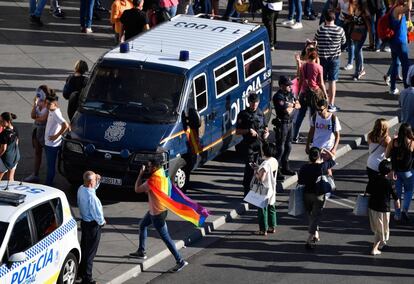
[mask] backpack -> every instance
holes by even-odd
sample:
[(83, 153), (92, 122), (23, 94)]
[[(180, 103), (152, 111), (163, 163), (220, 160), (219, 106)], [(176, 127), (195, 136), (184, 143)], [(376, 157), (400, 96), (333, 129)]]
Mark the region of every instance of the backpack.
[[(332, 133), (335, 133), (336, 131), (336, 116), (333, 114), (331, 114), (332, 131)], [(316, 114), (317, 116), (316, 112), (312, 117), (312, 126), (316, 127), (315, 126), (316, 122)]]
[(377, 33), (378, 37), (383, 41), (386, 41), (391, 40), (395, 33), (390, 24), (391, 20), (391, 13), (392, 13), (394, 9), (392, 8), (384, 15), (378, 19), (377, 29)]

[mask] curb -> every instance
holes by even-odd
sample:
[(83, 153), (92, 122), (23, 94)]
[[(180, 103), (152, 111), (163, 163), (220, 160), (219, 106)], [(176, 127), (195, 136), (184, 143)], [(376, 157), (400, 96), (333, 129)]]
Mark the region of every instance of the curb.
[[(202, 228), (194, 228), (185, 239), (176, 241), (175, 244), (178, 250), (197, 241), (232, 220), (243, 214), (249, 210), (249, 203), (238, 203), (235, 208), (225, 215), (219, 217), (211, 222), (206, 222)], [(166, 248), (160, 252), (118, 276), (106, 283), (109, 284), (115, 284), (122, 283), (134, 277), (137, 277), (142, 272), (148, 269), (152, 266), (163, 260), (171, 255), (170, 251)], [(368, 133), (366, 133), (347, 144), (338, 149), (336, 156), (338, 158), (343, 156), (350, 151), (360, 146), (363, 142), (367, 141), (367, 137)], [(287, 188), (298, 181), (297, 174), (286, 179), (282, 184), (283, 189)], [(396, 116), (388, 120), (389, 128), (393, 127), (399, 123), (398, 117)]]

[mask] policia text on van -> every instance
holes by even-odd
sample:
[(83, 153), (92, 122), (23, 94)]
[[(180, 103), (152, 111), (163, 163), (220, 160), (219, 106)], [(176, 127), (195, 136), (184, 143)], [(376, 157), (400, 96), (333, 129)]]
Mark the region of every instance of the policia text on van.
[(95, 65), (89, 82), (81, 95), (79, 108), (71, 122), (72, 130), (64, 139), (62, 161), (64, 174), (70, 182), (77, 183), (86, 167), (100, 173), (103, 183), (119, 186), (132, 187), (141, 165), (154, 158), (162, 160), (165, 164), (178, 187), (184, 189), (188, 183), (190, 171), (238, 143), (242, 138), (235, 135), (235, 127), (238, 113), (248, 106), (247, 95), (255, 91), (260, 97), (260, 108), (269, 119), (270, 113), (271, 89), (271, 68), (270, 47), (266, 29), (257, 25), (220, 21), (184, 15), (180, 15), (129, 41), (129, 51), (121, 53), (119, 46), (105, 54)]

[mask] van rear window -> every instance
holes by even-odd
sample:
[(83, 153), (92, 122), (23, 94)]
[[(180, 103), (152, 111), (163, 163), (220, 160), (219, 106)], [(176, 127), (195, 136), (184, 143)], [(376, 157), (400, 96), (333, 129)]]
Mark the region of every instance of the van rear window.
[(168, 122), (176, 118), (179, 103), (184, 81), (184, 75), (142, 68), (126, 67), (113, 67), (99, 66), (96, 67), (88, 84), (86, 93), (82, 99), (82, 105), (83, 109), (117, 116), (117, 117), (131, 120), (147, 122), (163, 123)]

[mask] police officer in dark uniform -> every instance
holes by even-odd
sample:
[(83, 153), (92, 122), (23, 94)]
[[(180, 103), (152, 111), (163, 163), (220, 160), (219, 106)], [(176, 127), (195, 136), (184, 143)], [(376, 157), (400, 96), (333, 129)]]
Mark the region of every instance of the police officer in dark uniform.
[(276, 158), (279, 164), (278, 179), (283, 180), (285, 175), (295, 175), (296, 173), (289, 168), (289, 157), (291, 149), (293, 126), (292, 120), (295, 109), (299, 109), (301, 107), (299, 102), (293, 95), (291, 87), (293, 83), (291, 81), (288, 77), (282, 75), (279, 79), (279, 89), (273, 97), (273, 101), (276, 113), (276, 117), (272, 122), (274, 126), (276, 146)]
[(239, 113), (237, 118), (236, 133), (238, 135), (243, 135), (243, 139), (239, 146), (239, 149), (245, 160), (244, 178), (243, 179), (244, 195), (245, 197), (250, 189), (250, 183), (254, 173), (253, 166), (259, 163), (258, 159), (261, 157), (261, 149), (262, 145), (268, 137), (269, 133), (266, 119), (262, 111), (258, 107), (260, 99), (259, 95), (256, 93), (250, 93), (248, 97), (249, 107)]

